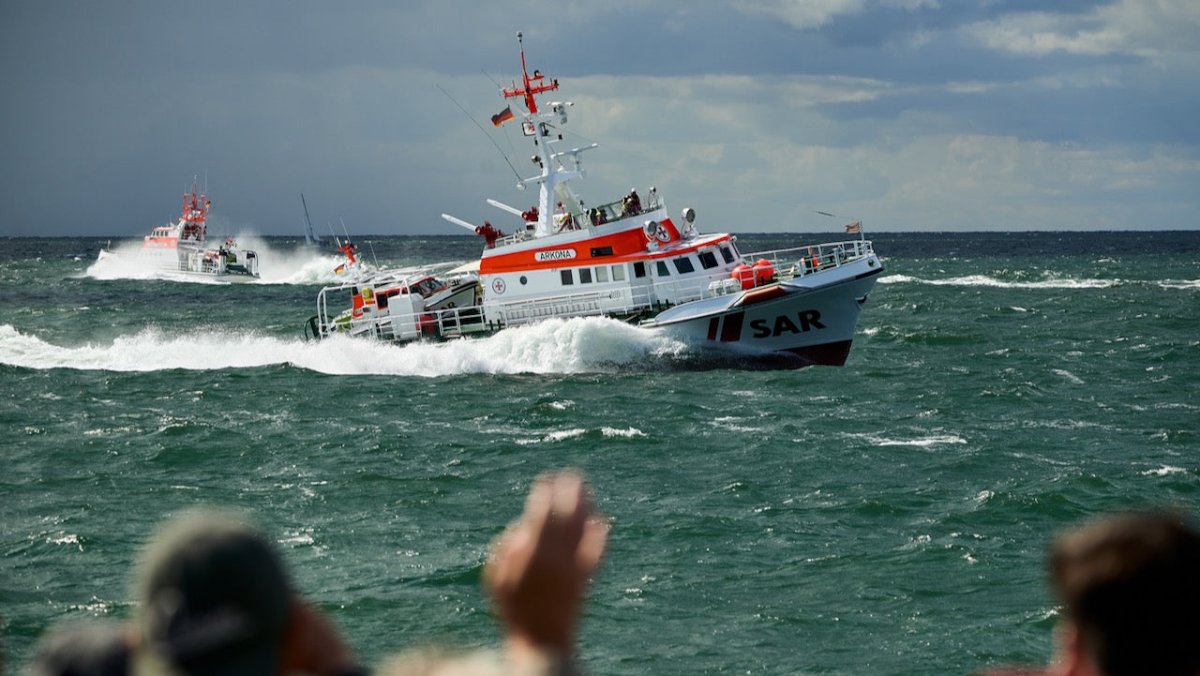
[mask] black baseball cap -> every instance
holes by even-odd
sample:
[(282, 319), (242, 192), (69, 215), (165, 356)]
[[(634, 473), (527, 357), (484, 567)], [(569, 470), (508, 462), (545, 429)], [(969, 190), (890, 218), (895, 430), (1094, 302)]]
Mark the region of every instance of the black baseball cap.
[(135, 585), (140, 603), (136, 623), (141, 638), (133, 663), (135, 675), (180, 675), (197, 676), (213, 674), (276, 674), (291, 601), (291, 586), (281, 558), (265, 534), (233, 512), (206, 510), (188, 512), (166, 521), (145, 549)]

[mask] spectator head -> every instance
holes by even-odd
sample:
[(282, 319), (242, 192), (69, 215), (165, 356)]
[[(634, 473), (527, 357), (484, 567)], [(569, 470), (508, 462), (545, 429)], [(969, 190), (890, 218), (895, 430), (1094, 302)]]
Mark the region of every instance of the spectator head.
[(136, 620), (138, 645), (134, 667), (138, 673), (177, 674), (273, 674), (279, 671), (284, 632), (287, 626), (291, 599), (290, 585), (282, 561), (265, 535), (233, 514), (215, 511), (190, 512), (165, 522), (143, 553), (136, 581), (140, 607)]
[(1185, 524), (1180, 516), (1162, 513), (1112, 515), (1061, 535), (1053, 546), (1050, 559), (1050, 571), (1055, 590), (1064, 604), (1070, 645), (1062, 650), (1066, 659), (1073, 657), (1095, 672), (1112, 676), (1131, 674), (1194, 675), (1200, 673), (1200, 534)]

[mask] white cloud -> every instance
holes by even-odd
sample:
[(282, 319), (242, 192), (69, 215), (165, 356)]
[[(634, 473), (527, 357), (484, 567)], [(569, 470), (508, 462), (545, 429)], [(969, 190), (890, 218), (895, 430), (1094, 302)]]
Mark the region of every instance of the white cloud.
[[(817, 209), (865, 218), (876, 230), (1195, 226), (1200, 150), (1188, 114), (1200, 92), (1200, 1), (1122, 0), (1075, 15), (1050, 11), (1012, 14), (957, 28), (958, 12), (929, 13), (929, 21), (895, 21), (898, 14), (938, 7), (927, 0), (735, 0), (735, 4), (625, 0), (614, 2), (517, 0), (538, 22), (509, 26), (511, 8), (464, 11), (463, 3), (386, 4), (310, 17), (306, 40), (262, 20), (269, 12), (240, 5), (213, 20), (226, 28), (220, 44), (187, 79), (202, 96), (194, 100), (169, 95), (180, 71), (173, 61), (152, 69), (165, 30), (131, 30), (110, 41), (121, 50), (69, 50), (106, 12), (75, 18), (76, 30), (61, 35), (59, 19), (45, 12), (15, 35), (27, 35), (12, 68), (0, 69), (15, 93), (0, 135), (9, 154), (0, 167), (0, 226), (67, 229), (79, 207), (60, 199), (53, 186), (85, 182), (106, 199), (92, 230), (139, 229), (170, 215), (146, 195), (175, 194), (177, 182), (208, 168), (224, 214), (263, 225), (262, 232), (292, 232), (292, 216), (279, 209), (305, 190), (314, 211), (334, 211), (359, 232), (445, 232), (442, 210), (472, 220), (495, 217), (484, 196), (527, 207), (530, 193), (515, 194), (513, 172), (467, 115), (482, 123), (523, 177), (533, 173), (526, 141), (512, 124), (495, 133), (486, 119), (506, 104), (475, 62), (505, 84), (517, 72), (514, 33), (522, 27), (535, 64), (564, 79), (560, 97), (577, 102), (566, 130), (571, 147), (598, 141), (602, 147), (584, 156), (590, 177), (578, 187), (591, 204), (614, 199), (630, 187), (656, 185), (672, 207), (695, 206), (705, 228), (744, 231), (830, 227), (812, 212)], [(759, 51), (763, 19), (813, 31), (842, 17), (878, 22), (877, 39), (848, 47), (815, 34), (793, 40), (775, 24)], [(959, 40), (964, 34), (994, 50), (1027, 55), (1135, 55), (1139, 58), (1001, 59)], [(719, 60), (690, 59), (696, 43), (714, 45), (728, 37)], [(649, 49), (629, 51), (629, 26), (667, 39), (640, 41)], [(575, 50), (576, 26), (594, 29), (589, 49)], [(842, 74), (789, 75), (797, 63)], [(111, 17), (101, 33), (131, 28), (125, 17)], [(179, 137), (201, 138), (164, 158), (161, 147), (177, 147)], [(71, 106), (89, 100), (86, 115)], [(813, 44), (829, 52), (810, 58)]]
[(1041, 56), (1056, 52), (1084, 55), (1131, 54), (1152, 58), (1177, 53), (1194, 54), (1200, 50), (1200, 4), (1192, 0), (1121, 0), (1113, 4), (1099, 7), (1086, 14), (1068, 14), (1048, 12), (1035, 12), (1012, 14), (993, 20), (967, 25), (962, 30), (966, 35), (990, 48), (1014, 53)]
[[(1084, 146), (1023, 139), (1013, 135), (946, 132), (945, 113), (903, 113), (896, 119), (836, 120), (819, 103), (881, 99), (896, 93), (896, 88), (870, 79), (787, 77), (768, 80), (737, 76), (699, 76), (687, 78), (596, 77), (571, 81), (577, 111), (567, 129), (602, 144), (588, 156), (589, 179), (577, 186), (587, 201), (598, 203), (617, 197), (630, 186), (656, 185), (673, 212), (684, 206), (696, 207), (707, 230), (766, 231), (830, 228), (814, 211), (820, 209), (864, 218), (878, 230), (967, 229), (1124, 229), (1178, 222), (1187, 185), (1200, 184), (1200, 161), (1189, 149), (1105, 143)], [(987, 90), (987, 86), (965, 83), (960, 88)]]
[(862, 11), (866, 0), (737, 0), (734, 5), (740, 10), (748, 13), (771, 16), (782, 20), (798, 29), (816, 28), (828, 23), (840, 14), (856, 14)]
[(932, 9), (940, 7), (940, 0), (875, 0), (871, 3), (867, 0), (735, 0), (735, 7), (747, 13), (771, 16), (782, 20), (797, 29), (817, 28), (830, 22), (840, 15), (860, 14), (869, 9), (871, 5), (915, 11), (928, 8)]
[(1118, 29), (1101, 26), (1094, 17), (1083, 19), (1040, 12), (1013, 15), (967, 27), (967, 32), (988, 48), (1023, 54), (1044, 55), (1058, 51), (1076, 54), (1097, 55), (1120, 51), (1127, 42), (1126, 37)]

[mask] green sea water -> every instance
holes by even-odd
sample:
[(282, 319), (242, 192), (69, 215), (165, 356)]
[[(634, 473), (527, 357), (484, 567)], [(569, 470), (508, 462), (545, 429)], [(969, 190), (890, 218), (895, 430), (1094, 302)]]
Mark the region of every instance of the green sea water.
[[(472, 646), (497, 644), (497, 630), (479, 586), (487, 544), (519, 510), (532, 478), (549, 469), (580, 466), (613, 526), (607, 558), (592, 587), (580, 638), (580, 657), (587, 673), (892, 674), (966, 673), (989, 665), (1046, 661), (1057, 611), (1044, 582), (1044, 547), (1056, 530), (1103, 511), (1169, 503), (1200, 513), (1200, 232), (1177, 233), (887, 234), (873, 237), (887, 268), (865, 308), (847, 366), (765, 371), (699, 357), (686, 346), (607, 320), (554, 321), (465, 342), (396, 347), (346, 339), (307, 344), (300, 333), (334, 257), (301, 252), (288, 240), (260, 241), (265, 282), (245, 285), (198, 284), (97, 262), (98, 240), (8, 239), (0, 256), (0, 611), (8, 669), (18, 671), (45, 627), (70, 618), (131, 616), (130, 572), (140, 546), (162, 517), (188, 505), (218, 504), (247, 510), (278, 539), (300, 590), (329, 614), (368, 663), (405, 648), (433, 643)], [(469, 259), (479, 254), (477, 239), (377, 237), (358, 242), (383, 264), (400, 265)], [(742, 251), (800, 245), (794, 236), (742, 235)]]

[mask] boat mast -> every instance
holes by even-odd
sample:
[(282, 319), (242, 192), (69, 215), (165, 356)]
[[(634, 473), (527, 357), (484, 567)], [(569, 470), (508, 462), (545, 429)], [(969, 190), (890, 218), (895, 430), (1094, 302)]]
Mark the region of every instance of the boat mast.
[(307, 228), (305, 234), (307, 244), (320, 244), (321, 240), (319, 236), (314, 230), (310, 220), (305, 199), (303, 193), (300, 194), (305, 215)]
[[(551, 235), (555, 230), (554, 217), (558, 201), (557, 194), (561, 188), (572, 204), (564, 204), (568, 212), (577, 207), (577, 199), (565, 187), (566, 182), (583, 174), (579, 164), (578, 149), (562, 153), (554, 153), (550, 146), (562, 140), (561, 134), (555, 132), (554, 121), (565, 125), (567, 103), (553, 102), (549, 112), (539, 111), (536, 95), (559, 89), (558, 79), (547, 80), (538, 69), (531, 76), (527, 69), (522, 33), (518, 32), (522, 70), (521, 86), (514, 86), (501, 90), (504, 98), (521, 98), (527, 111), (521, 114), (523, 133), (534, 136), (534, 143), (538, 150), (537, 161), (542, 170), (540, 176), (523, 180), (522, 184), (539, 182), (538, 220), (536, 224), (535, 236)], [(560, 162), (559, 155), (569, 154), (575, 159), (575, 168), (568, 170)]]

